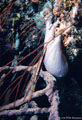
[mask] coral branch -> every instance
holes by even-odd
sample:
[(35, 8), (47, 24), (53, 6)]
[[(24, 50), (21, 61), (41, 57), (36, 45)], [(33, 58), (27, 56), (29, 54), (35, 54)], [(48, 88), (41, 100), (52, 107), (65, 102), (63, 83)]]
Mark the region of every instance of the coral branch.
[[(20, 106), (27, 102), (28, 102), (30, 96), (27, 96), (25, 100), (26, 101), (23, 101), (24, 97), (23, 97), (15, 102), (15, 106), (14, 107), (14, 102), (4, 106), (0, 109), (0, 112), (4, 110), (7, 110), (15, 108)], [(49, 84), (45, 89), (37, 91), (38, 92), (34, 92), (31, 99), (33, 99), (43, 95), (44, 93), (45, 95), (45, 92), (51, 88), (51, 84)]]
[(50, 112), (49, 120), (53, 120), (53, 118), (56, 120), (60, 120), (59, 114), (58, 111), (59, 99), (59, 95), (57, 89), (55, 92), (51, 94), (50, 98), (49, 98), (51, 102), (51, 106), (49, 110)]
[[(56, 80), (50, 73), (46, 72), (45, 72), (41, 70), (39, 75), (44, 78), (45, 81), (47, 85), (44, 89), (34, 92), (32, 96), (31, 100), (35, 98), (37, 98), (45, 94), (46, 95), (48, 96), (48, 99), (51, 104), (52, 105), (48, 108), (27, 108), (29, 109), (25, 108), (27, 109), (23, 108), (18, 110), (14, 109), (17, 108), (21, 106), (26, 103), (28, 104), (28, 102), (30, 95), (29, 95), (25, 98), (25, 102), (24, 99), (24, 97), (23, 97), (15, 102), (15, 106), (14, 107), (14, 102), (4, 106), (0, 109), (0, 116), (14, 116), (12, 115), (18, 116), (22, 114), (24, 115), (28, 114), (32, 115), (37, 114), (46, 114), (50, 113), (49, 120), (52, 120), (52, 117), (55, 117), (56, 120), (60, 120), (59, 116), (58, 111), (59, 100), (58, 91), (53, 91), (54, 83)], [(27, 67), (21, 67), (24, 69)]]
[(8, 117), (13, 116), (26, 115), (30, 114), (31, 115), (40, 114), (44, 114), (49, 113), (49, 112), (48, 108), (27, 108), (29, 109), (25, 109), (13, 110), (6, 110), (0, 113), (0, 116), (10, 116)]

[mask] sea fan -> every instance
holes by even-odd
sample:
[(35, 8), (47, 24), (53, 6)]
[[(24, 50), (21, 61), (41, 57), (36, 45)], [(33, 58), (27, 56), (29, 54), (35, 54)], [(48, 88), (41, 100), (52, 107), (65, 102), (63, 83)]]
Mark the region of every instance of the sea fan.
[[(37, 65), (33, 79), (35, 80), (38, 68), (40, 62), (41, 61), (37, 59), (40, 59), (42, 55), (45, 48), (43, 48), (44, 44), (43, 41), (44, 37), (45, 23), (46, 21), (51, 15), (48, 13), (51, 12), (51, 4), (49, 1), (44, 2), (45, 4), (43, 5), (45, 5), (40, 11), (40, 9), (42, 6), (43, 2), (39, 3), (34, 3), (30, 1), (23, 3), (20, 1), (17, 0), (13, 1), (13, 0), (9, 2), (7, 1), (5, 1), (7, 5), (3, 8), (3, 6), (1, 10), (2, 10), (0, 17), (1, 22), (0, 23), (1, 27), (0, 25), (1, 34), (3, 34), (2, 38), (1, 38), (3, 42), (3, 38), (5, 32), (6, 34), (6, 29), (8, 28), (7, 36), (4, 37), (7, 37), (8, 35), (8, 38), (4, 38), (8, 40), (6, 41), (5, 39), (2, 48), (5, 47), (4, 51), (4, 55), (3, 52), (0, 57), (1, 59), (1, 66), (0, 71), (8, 67), (12, 67), (11, 68), (4, 76), (2, 72), (1, 73), (1, 78), (0, 82), (1, 84), (1, 89), (2, 93), (0, 96), (0, 100), (3, 99), (4, 96), (11, 87), (11, 89), (10, 94), (7, 96), (9, 96), (5, 102), (6, 104), (9, 99), (10, 96), (12, 96), (13, 92), (14, 94), (16, 90), (15, 100), (17, 99), (21, 83), (23, 84), (25, 83), (25, 85), (23, 85), (23, 91), (21, 91), (22, 95), (24, 95), (25, 88), (27, 88), (33, 86), (32, 91), (33, 93), (34, 89), (34, 81), (33, 80), (28, 80), (31, 75), (30, 74), (31, 70), (32, 71), (34, 65), (37, 63)], [(13, 70), (18, 66), (21, 67), (19, 66), (24, 65), (28, 66), (27, 68), (22, 74), (16, 73), (12, 75)], [(8, 52), (10, 53), (11, 50), (12, 57), (11, 57), (12, 61), (10, 61), (10, 60), (10, 56), (6, 56), (6, 59), (3, 62), (3, 59)], [(36, 8), (33, 7), (35, 5), (39, 5), (39, 7), (37, 7), (38, 11), (36, 13)], [(2, 85), (3, 86), (5, 86), (3, 81), (6, 81), (6, 90), (5, 87), (2, 89)], [(23, 77), (26, 76), (28, 69), (29, 71), (29, 72), (26, 78), (25, 78)], [(13, 77), (8, 77), (9, 75), (9, 74)], [(26, 11), (26, 10), (24, 10), (26, 6), (27, 12)], [(31, 84), (30, 85), (30, 81), (33, 81)], [(7, 88), (7, 81), (9, 85), (8, 86)], [(31, 68), (29, 67), (32, 66)], [(45, 3), (47, 2), (47, 4)], [(47, 19), (45, 19), (46, 17)], [(9, 47), (11, 46), (11, 48)], [(36, 58), (35, 56), (36, 54)], [(26, 79), (26, 83), (25, 80)], [(44, 8), (45, 7), (47, 8)], [(10, 43), (10, 46), (9, 45)], [(8, 64), (5, 64), (6, 63)], [(11, 80), (8, 80), (9, 79)], [(23, 80), (23, 83), (22, 82)], [(26, 85), (27, 84), (29, 85)], [(2, 102), (1, 103), (2, 105)]]

